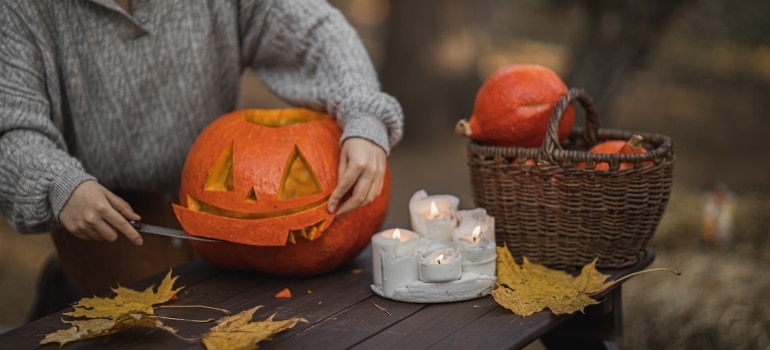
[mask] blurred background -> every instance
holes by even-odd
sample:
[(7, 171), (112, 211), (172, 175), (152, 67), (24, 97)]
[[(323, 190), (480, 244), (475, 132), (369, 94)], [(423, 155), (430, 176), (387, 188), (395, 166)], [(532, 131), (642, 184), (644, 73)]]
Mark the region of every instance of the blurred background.
[[(669, 267), (683, 272), (679, 278), (663, 272), (643, 275), (631, 279), (623, 290), (625, 334), (620, 347), (630, 349), (671, 349), (694, 348), (727, 349), (770, 349), (770, 181), (770, 158), (764, 150), (770, 149), (770, 117), (770, 20), (770, 2), (765, 0), (658, 0), (636, 1), (604, 0), (332, 0), (362, 36), (380, 75), (383, 89), (400, 100), (406, 116), (405, 138), (391, 152), (393, 189), (387, 223), (408, 223), (407, 202), (415, 190), (458, 195), (462, 209), (474, 207), (466, 162), (465, 139), (453, 134), (456, 121), (471, 116), (475, 95), (485, 78), (502, 65), (522, 63), (542, 64), (558, 73), (569, 87), (583, 87), (595, 100), (604, 127), (655, 132), (673, 137), (676, 157), (673, 189), (667, 210), (651, 244), (657, 252), (653, 267)], [(33, 298), (35, 279), (53, 249), (48, 235), (18, 235), (0, 219), (0, 326), (13, 327), (23, 323)], [(249, 71), (243, 78), (243, 107), (283, 107)], [(722, 223), (718, 238), (702, 229), (705, 221), (714, 218)]]

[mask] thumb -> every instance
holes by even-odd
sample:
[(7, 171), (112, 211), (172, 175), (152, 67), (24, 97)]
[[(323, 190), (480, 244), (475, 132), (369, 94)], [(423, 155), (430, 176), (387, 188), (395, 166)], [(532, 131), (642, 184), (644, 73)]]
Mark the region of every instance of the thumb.
[(329, 199), (327, 208), (328, 212), (333, 213), (336, 209), (340, 201), (344, 195), (349, 189), (352, 185), (352, 183), (346, 183), (348, 182), (345, 176), (345, 172), (347, 168), (348, 159), (346, 153), (342, 152), (340, 159), (340, 163), (338, 169), (337, 184), (331, 195)]

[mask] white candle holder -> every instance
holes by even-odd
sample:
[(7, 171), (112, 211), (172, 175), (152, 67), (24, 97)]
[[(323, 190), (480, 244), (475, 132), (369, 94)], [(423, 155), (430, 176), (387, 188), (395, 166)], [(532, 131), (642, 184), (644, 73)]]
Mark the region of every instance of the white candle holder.
[[(370, 288), (378, 295), (395, 300), (410, 302), (431, 303), (458, 301), (472, 299), (488, 295), (495, 287), (496, 260), (494, 220), (483, 208), (468, 210), (457, 210), (459, 199), (451, 195), (428, 195), (423, 189), (413, 195), (409, 203), (410, 217), (414, 231), (394, 229), (379, 232), (372, 237), (373, 283)], [(424, 213), (430, 209), (431, 201), (441, 214), (432, 219)], [(393, 238), (396, 230), (400, 233), (400, 238)], [(442, 230), (430, 225), (440, 226)]]
[(382, 252), (382, 266), (383, 272), (382, 289), (383, 297), (393, 298), (395, 290), (405, 287), (409, 284), (418, 279), (417, 259), (416, 256), (410, 256), (398, 258), (393, 254), (388, 252)]

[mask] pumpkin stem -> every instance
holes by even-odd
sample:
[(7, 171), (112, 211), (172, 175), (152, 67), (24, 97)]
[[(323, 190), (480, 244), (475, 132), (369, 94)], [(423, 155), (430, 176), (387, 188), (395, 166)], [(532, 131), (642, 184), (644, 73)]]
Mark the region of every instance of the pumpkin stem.
[(455, 132), (458, 136), (469, 137), (470, 137), (472, 133), (468, 122), (466, 119), (460, 119), (456, 124), (455, 128)]
[(642, 147), (642, 145), (643, 137), (639, 135), (633, 135), (628, 141), (628, 145), (632, 150), (636, 150)]

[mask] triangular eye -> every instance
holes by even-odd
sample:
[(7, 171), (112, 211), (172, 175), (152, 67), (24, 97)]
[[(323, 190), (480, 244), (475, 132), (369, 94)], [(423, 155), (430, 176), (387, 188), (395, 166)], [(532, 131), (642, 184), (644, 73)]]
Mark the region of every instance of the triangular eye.
[(296, 146), (295, 146), (287, 162), (284, 173), (281, 188), (279, 192), (279, 199), (283, 200), (297, 198), (322, 192), (322, 190), (314, 174), (304, 158)]
[(232, 142), (220, 155), (209, 172), (207, 179), (204, 185), (204, 190), (211, 191), (218, 191), (222, 192), (234, 190), (233, 179), (233, 160), (232, 162), (233, 149)]

